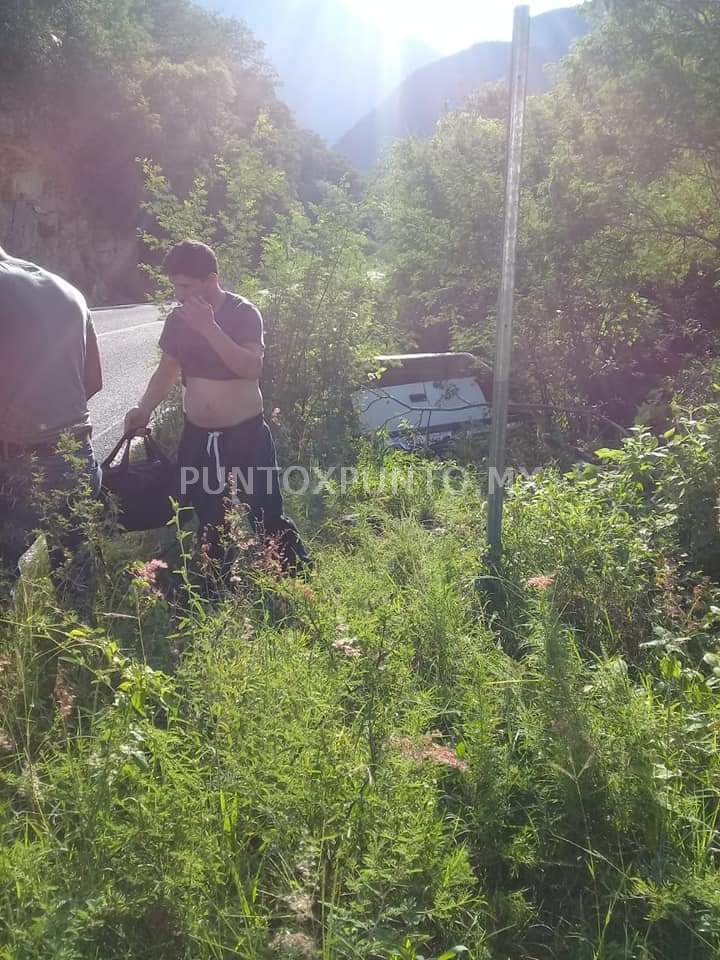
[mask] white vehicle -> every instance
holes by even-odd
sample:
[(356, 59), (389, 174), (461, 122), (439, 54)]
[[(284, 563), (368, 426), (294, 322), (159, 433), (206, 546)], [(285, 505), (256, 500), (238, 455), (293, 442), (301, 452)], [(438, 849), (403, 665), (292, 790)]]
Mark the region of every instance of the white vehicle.
[(488, 433), (490, 425), (491, 368), (470, 353), (440, 353), (436, 354), (413, 354), (375, 357), (381, 373), (367, 385), (353, 394), (352, 400), (363, 434), (386, 433), (390, 446), (411, 450), (420, 446), (439, 447), (459, 434)]

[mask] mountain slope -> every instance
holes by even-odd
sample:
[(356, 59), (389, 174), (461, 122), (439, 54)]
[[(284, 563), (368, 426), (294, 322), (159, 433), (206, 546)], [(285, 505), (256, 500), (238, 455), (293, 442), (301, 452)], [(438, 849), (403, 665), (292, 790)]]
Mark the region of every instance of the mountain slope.
[[(430, 64), (412, 74), (377, 108), (366, 115), (337, 142), (336, 149), (358, 169), (369, 170), (393, 140), (409, 136), (430, 137), (444, 111), (458, 106), (480, 85), (506, 78), (509, 70), (511, 47), (510, 42), (484, 42)], [(573, 41), (588, 32), (588, 23), (574, 8), (553, 11), (534, 17), (532, 21), (528, 89), (530, 93), (539, 93), (548, 87), (548, 81), (543, 69), (545, 65), (556, 62), (566, 55)]]
[(242, 19), (265, 45), (267, 54), (277, 71), (280, 81), (278, 96), (292, 108), (300, 125), (313, 129), (331, 142), (391, 93), (394, 88), (416, 69), (437, 59), (439, 52), (418, 40), (409, 39), (390, 49), (378, 25), (334, 0), (230, 0), (198, 0), (203, 6)]

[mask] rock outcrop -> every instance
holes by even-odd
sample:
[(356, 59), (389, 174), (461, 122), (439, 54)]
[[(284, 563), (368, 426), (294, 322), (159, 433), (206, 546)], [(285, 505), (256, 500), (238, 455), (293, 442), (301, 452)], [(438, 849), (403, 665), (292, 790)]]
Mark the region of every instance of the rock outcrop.
[(142, 300), (145, 284), (137, 265), (139, 250), (137, 232), (133, 227), (111, 228), (99, 221), (96, 215), (89, 215), (72, 189), (62, 149), (45, 135), (41, 119), (0, 101), (0, 244), (12, 255), (34, 261), (64, 276), (83, 291), (91, 305)]

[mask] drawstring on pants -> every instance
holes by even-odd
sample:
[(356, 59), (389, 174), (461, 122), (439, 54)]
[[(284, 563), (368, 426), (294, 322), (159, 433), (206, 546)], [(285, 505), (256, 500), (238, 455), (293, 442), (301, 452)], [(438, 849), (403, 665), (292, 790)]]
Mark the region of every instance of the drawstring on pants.
[(219, 439), (222, 435), (222, 431), (210, 431), (208, 437), (206, 451), (209, 456), (214, 453), (218, 490), (222, 490), (225, 484), (220, 461), (219, 444)]

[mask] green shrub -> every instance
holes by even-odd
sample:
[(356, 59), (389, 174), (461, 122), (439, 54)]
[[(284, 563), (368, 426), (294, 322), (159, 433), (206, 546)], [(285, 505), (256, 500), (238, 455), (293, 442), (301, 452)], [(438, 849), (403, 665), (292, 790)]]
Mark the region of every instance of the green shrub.
[[(701, 658), (713, 642), (712, 586), (677, 576), (673, 598), (704, 630), (682, 641), (659, 579), (679, 540), (648, 502), (656, 487), (639, 487), (625, 465), (565, 476), (549, 471), (512, 489), (506, 518), (505, 605), (492, 604), (476, 586), (484, 567), (481, 499), (471, 488), (460, 497), (420, 473), (394, 491), (382, 483), (382, 464), (367, 451), (367, 477), (344, 494), (332, 486), (319, 503), (318, 572), (306, 581), (274, 579), (259, 567), (242, 570), (235, 594), (211, 604), (196, 595), (179, 607), (162, 578), (126, 551), (108, 551), (108, 587), (95, 628), (70, 617), (42, 589), (0, 622), (0, 840), (0, 957), (117, 960), (314, 957), (361, 960), (469, 957), (480, 960), (716, 957), (720, 948), (720, 875), (717, 847), (720, 718), (712, 662)], [(50, 636), (57, 649), (60, 681), (44, 714), (33, 700), (36, 637)], [(426, 462), (394, 454), (383, 465), (403, 470)]]

